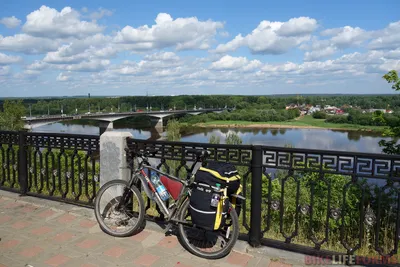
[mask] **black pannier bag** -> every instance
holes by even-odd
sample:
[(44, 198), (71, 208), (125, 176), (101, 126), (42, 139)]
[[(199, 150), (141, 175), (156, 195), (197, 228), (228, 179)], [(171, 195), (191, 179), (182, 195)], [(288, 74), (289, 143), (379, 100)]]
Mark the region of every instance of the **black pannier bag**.
[[(194, 181), (194, 186), (190, 198), (190, 213), (193, 223), (198, 227), (208, 230), (217, 230), (224, 226), (227, 212), (229, 208), (229, 201), (234, 206), (239, 216), (240, 210), (240, 200), (230, 196), (233, 194), (240, 194), (241, 190), (240, 177), (235, 166), (229, 163), (213, 162), (209, 162), (207, 167), (201, 167), (197, 172)], [(214, 196), (214, 204), (217, 200), (218, 204), (214, 206), (211, 203)]]

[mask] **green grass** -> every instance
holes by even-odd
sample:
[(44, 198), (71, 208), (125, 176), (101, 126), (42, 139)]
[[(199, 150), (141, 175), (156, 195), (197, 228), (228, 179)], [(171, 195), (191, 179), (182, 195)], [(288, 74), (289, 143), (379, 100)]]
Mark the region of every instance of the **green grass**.
[(314, 119), (312, 116), (308, 115), (295, 120), (280, 122), (273, 121), (265, 122), (238, 121), (212, 121), (204, 123), (198, 124), (196, 125), (205, 127), (214, 126), (223, 126), (228, 125), (232, 126), (233, 125), (236, 127), (252, 125), (262, 125), (266, 124), (270, 125), (283, 126), (289, 127), (290, 126), (302, 128), (315, 128), (338, 129), (349, 130), (366, 131), (383, 132), (385, 128), (384, 126), (366, 126), (351, 124), (344, 124), (326, 123), (324, 119)]

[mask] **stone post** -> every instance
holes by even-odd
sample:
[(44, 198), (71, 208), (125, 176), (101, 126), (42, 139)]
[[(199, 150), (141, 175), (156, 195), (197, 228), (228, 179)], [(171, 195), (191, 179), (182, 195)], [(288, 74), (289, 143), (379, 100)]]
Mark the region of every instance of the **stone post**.
[(101, 135), (107, 131), (112, 131), (113, 129), (113, 123), (112, 121), (108, 122), (110, 121), (100, 121), (99, 126), (100, 135)]
[(126, 153), (125, 149), (127, 146), (126, 137), (133, 137), (131, 133), (127, 132), (121, 132), (105, 131), (100, 137), (100, 186), (104, 185), (106, 182), (117, 179), (121, 179), (129, 181), (130, 177), (130, 168), (129, 170), (126, 158)]

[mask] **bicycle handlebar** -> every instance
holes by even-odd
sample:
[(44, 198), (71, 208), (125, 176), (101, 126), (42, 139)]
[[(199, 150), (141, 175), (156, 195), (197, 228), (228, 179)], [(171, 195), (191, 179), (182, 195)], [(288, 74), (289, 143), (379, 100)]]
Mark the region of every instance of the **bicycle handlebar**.
[[(193, 149), (186, 149), (185, 152), (185, 154), (193, 154), (200, 158), (203, 158), (207, 156), (211, 155), (211, 152), (207, 150)], [(157, 151), (156, 150), (152, 150), (148, 149), (142, 152), (138, 151), (135, 151), (136, 156), (141, 157), (147, 157), (152, 156), (154, 157), (157, 153)]]
[(184, 151), (186, 152), (184, 153), (189, 154), (194, 154), (199, 157), (209, 156), (211, 153), (211, 152), (207, 150), (192, 149), (188, 149)]
[(157, 152), (156, 150), (147, 150), (143, 152), (136, 152), (136, 155), (140, 157), (143, 157), (154, 156), (158, 153)]

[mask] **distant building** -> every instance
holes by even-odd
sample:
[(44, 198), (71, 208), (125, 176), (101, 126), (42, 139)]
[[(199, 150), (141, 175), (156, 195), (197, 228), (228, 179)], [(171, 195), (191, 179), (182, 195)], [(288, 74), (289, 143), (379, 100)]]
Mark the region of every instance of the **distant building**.
[(321, 111), (321, 108), (318, 106), (314, 107), (311, 107), (308, 112), (309, 114), (313, 114), (314, 112)]
[(364, 110), (366, 111), (362, 113), (372, 113), (376, 111), (381, 111), (381, 112), (390, 114), (394, 112), (393, 111), (389, 109), (367, 109), (369, 110)]

